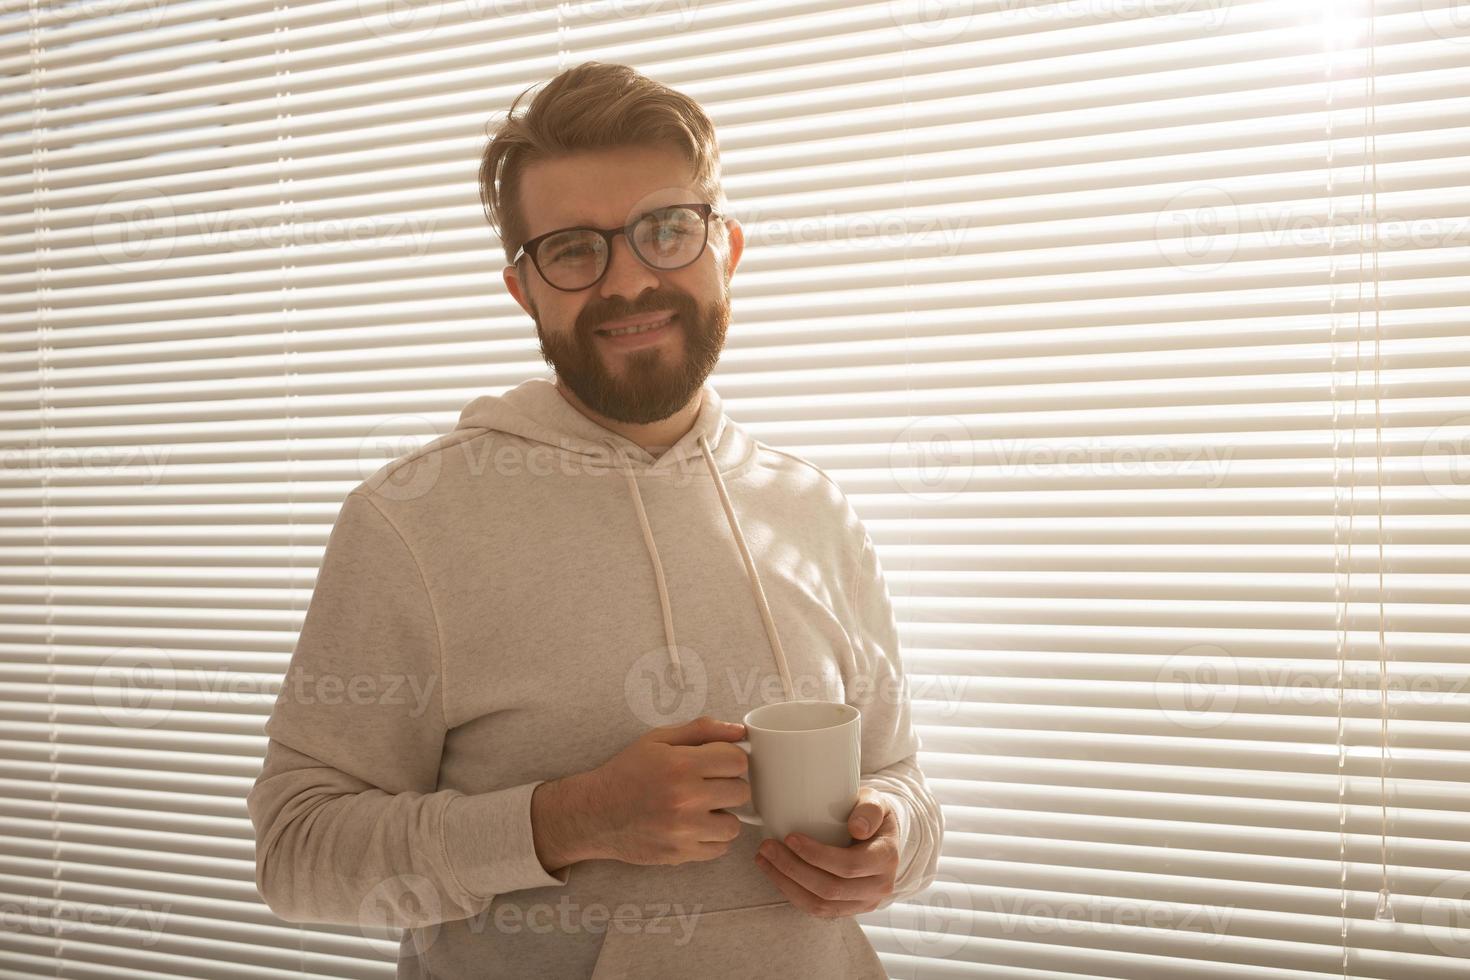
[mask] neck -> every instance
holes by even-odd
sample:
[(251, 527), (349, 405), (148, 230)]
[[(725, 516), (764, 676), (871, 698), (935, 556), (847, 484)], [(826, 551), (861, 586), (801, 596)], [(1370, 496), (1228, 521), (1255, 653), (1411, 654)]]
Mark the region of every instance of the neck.
[(703, 403), (703, 388), (682, 408), (667, 418), (647, 424), (628, 423), (608, 418), (589, 408), (557, 378), (554, 383), (557, 391), (582, 415), (601, 426), (631, 441), (657, 458), (692, 429)]

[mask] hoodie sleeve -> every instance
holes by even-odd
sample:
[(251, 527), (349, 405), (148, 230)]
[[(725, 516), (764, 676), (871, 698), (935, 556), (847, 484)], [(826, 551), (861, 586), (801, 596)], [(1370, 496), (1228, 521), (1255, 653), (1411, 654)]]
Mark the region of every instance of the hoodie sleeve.
[(927, 888), (935, 878), (944, 829), (943, 812), (930, 792), (916, 758), (922, 742), (911, 725), (909, 689), (901, 658), (896, 622), (884, 575), (871, 539), (864, 530), (863, 546), (850, 596), (852, 617), (848, 630), (854, 661), (854, 674), (848, 678), (847, 701), (861, 710), (861, 784), (879, 790), (894, 804), (902, 842), (899, 867), (893, 894), (877, 906), (879, 910)]
[(247, 809), (256, 833), (256, 886), (270, 909), (287, 921), (415, 928), (476, 915), (500, 892), (568, 883), (569, 867), (549, 875), (535, 854), (530, 817), (530, 798), (539, 781), (474, 795), (436, 789), (446, 725), (437, 623), (419, 565), (395, 528), (363, 491), (348, 494), (332, 530), (297, 644), (265, 731), (269, 737), (263, 767), (247, 797)]

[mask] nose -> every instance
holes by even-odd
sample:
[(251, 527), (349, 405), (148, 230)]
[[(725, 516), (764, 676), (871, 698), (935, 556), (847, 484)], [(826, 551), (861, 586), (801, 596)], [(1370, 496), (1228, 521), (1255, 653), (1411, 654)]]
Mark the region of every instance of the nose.
[(599, 285), (600, 295), (604, 298), (619, 296), (630, 301), (637, 298), (645, 290), (658, 287), (659, 283), (656, 273), (641, 262), (633, 250), (625, 235), (617, 235), (613, 239), (606, 272)]

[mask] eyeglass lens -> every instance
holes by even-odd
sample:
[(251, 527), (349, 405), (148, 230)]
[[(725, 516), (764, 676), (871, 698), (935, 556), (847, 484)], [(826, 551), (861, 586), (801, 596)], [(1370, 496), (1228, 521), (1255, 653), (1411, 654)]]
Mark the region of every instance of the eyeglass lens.
[[(633, 227), (630, 244), (639, 257), (653, 268), (674, 269), (691, 263), (704, 247), (707, 225), (705, 218), (697, 211), (683, 207), (670, 207), (651, 212), (641, 217)], [(572, 230), (549, 237), (541, 242), (536, 253), (536, 263), (541, 273), (552, 285), (565, 289), (585, 288), (602, 275), (608, 259), (607, 241), (598, 233), (588, 230)]]

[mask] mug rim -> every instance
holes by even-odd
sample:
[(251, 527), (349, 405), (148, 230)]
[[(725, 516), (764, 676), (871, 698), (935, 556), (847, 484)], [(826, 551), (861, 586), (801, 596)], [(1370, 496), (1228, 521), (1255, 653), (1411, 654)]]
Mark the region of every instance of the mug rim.
[[(858, 722), (862, 713), (854, 706), (844, 702), (821, 699), (796, 699), (788, 701), (779, 701), (757, 706), (746, 713), (742, 721), (747, 730), (747, 736), (752, 729), (774, 734), (791, 735), (813, 734), (831, 731)], [(802, 704), (819, 704), (838, 707), (850, 712), (850, 716), (830, 725), (797, 730), (773, 729), (751, 722), (751, 716), (768, 709), (777, 709), (787, 706)]]

